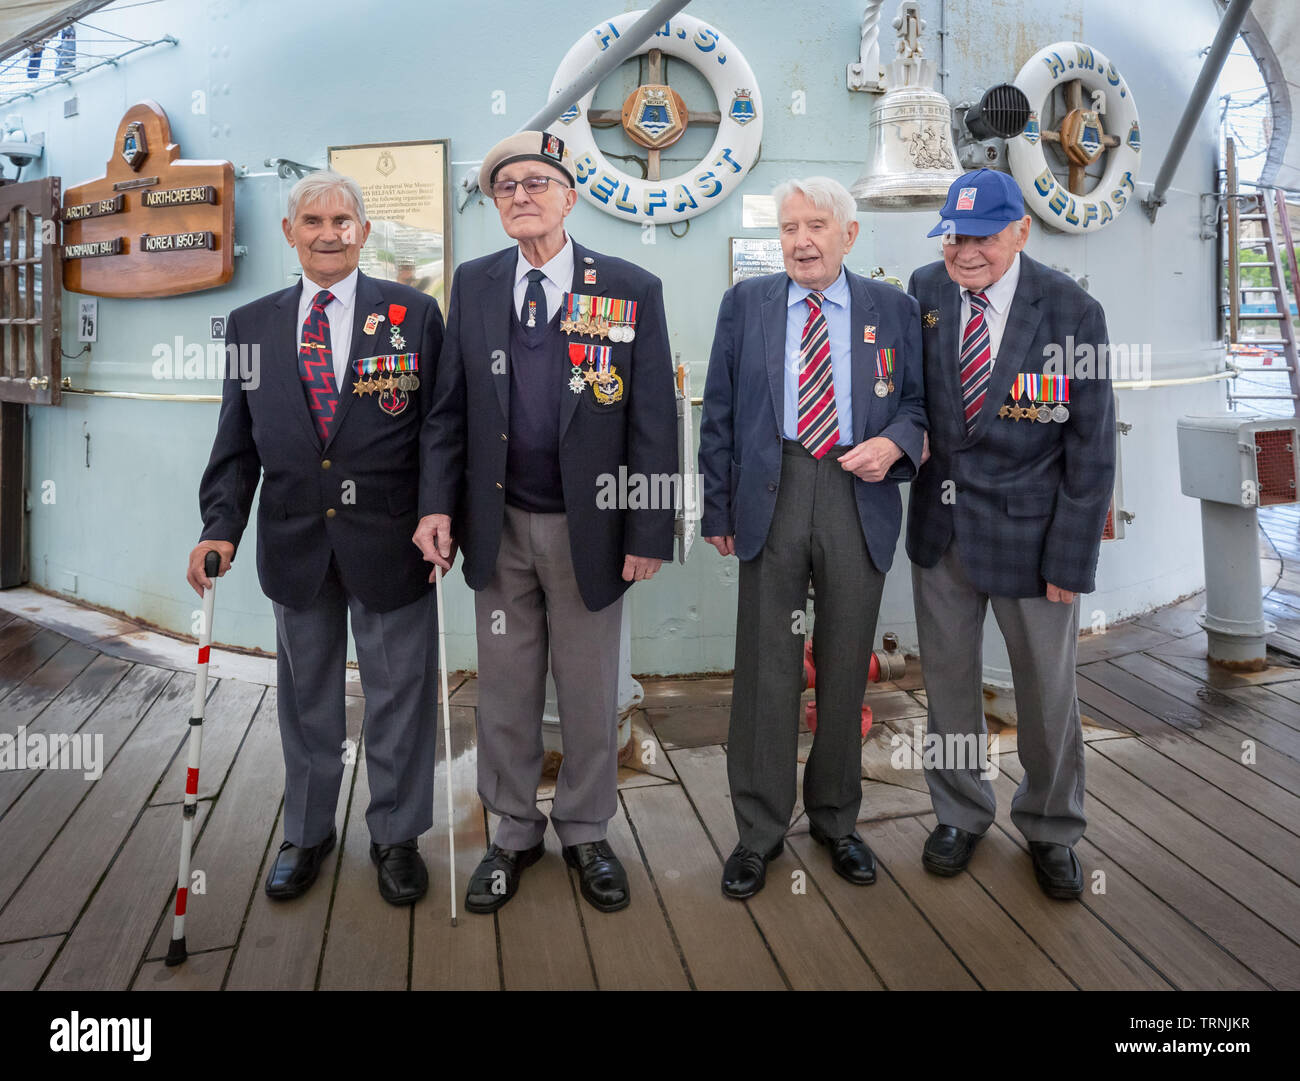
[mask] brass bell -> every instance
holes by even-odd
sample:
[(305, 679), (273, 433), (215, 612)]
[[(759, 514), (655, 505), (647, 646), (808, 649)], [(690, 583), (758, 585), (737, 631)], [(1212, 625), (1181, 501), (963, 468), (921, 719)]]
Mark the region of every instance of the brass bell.
[(870, 122), (866, 166), (851, 190), (860, 210), (918, 210), (942, 207), (953, 181), (961, 174), (951, 131), (951, 107), (946, 97), (933, 87), (937, 73), (934, 61), (923, 59), (920, 35), (925, 26), (918, 13), (916, 0), (904, 0), (892, 24), (898, 32), (897, 57), (886, 70), (884, 94), (876, 101)]

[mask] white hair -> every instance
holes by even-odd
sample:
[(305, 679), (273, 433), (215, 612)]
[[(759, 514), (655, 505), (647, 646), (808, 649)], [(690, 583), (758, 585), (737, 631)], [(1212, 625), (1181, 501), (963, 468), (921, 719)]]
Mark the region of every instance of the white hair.
[(290, 190), (288, 197), (287, 215), (290, 222), (295, 221), (298, 207), (303, 203), (310, 205), (336, 191), (342, 191), (352, 203), (360, 226), (364, 226), (367, 222), (361, 188), (354, 179), (329, 169), (309, 173), (297, 181)]
[(803, 179), (789, 179), (777, 185), (773, 193), (779, 223), (784, 202), (794, 193), (800, 193), (817, 209), (830, 212), (837, 222), (845, 227), (854, 222), (856, 217), (856, 203), (850, 192), (838, 181), (826, 176), (816, 176)]

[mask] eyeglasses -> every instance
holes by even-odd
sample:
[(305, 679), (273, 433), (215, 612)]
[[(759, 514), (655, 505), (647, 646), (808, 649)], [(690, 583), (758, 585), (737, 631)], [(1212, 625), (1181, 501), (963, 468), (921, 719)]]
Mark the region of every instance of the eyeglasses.
[(530, 176), (521, 181), (511, 180), (499, 180), (492, 184), (491, 193), (494, 199), (513, 198), (517, 189), (520, 185), (528, 195), (539, 195), (546, 191), (550, 184), (555, 184), (562, 188), (570, 187), (557, 178), (545, 176)]

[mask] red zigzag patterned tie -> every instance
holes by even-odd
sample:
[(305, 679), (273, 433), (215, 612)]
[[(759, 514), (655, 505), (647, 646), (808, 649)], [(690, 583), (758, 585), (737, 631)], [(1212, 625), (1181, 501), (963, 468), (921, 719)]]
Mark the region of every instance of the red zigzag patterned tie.
[(802, 366), (800, 371), (797, 432), (799, 440), (817, 460), (821, 458), (839, 439), (837, 412), (835, 402), (828, 326), (822, 310), (823, 293), (812, 291), (805, 298), (810, 310), (802, 332), (800, 350)]
[(330, 426), (337, 410), (338, 394), (333, 366), (330, 327), (324, 308), (335, 298), (329, 290), (321, 290), (316, 296), (301, 330), (299, 353), (299, 369), (312, 418), (322, 444), (328, 439)]
[(963, 334), (960, 356), (960, 367), (964, 415), (968, 434), (973, 432), (985, 395), (991, 372), (991, 342), (985, 314), (989, 302), (984, 292), (972, 292), (969, 297), (971, 313)]

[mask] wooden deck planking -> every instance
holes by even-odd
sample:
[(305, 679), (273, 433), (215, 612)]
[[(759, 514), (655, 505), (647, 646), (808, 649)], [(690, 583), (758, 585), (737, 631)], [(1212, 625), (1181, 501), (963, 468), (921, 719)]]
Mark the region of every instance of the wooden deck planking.
[[(1046, 897), (1036, 883), (1030, 856), (1005, 833), (996, 827), (990, 829), (979, 845), (980, 860), (969, 869), (972, 876), (997, 903), (1081, 990), (1169, 990), (1172, 986), (1100, 920), (1090, 909), (1080, 904)], [(930, 816), (920, 820), (928, 834), (938, 821)], [(1092, 867), (1084, 865), (1085, 890), (1090, 887)]]
[[(40, 988), (44, 990), (125, 990), (131, 985), (159, 918), (159, 905), (175, 892), (180, 828), (179, 815), (174, 808), (145, 808), (94, 896), (81, 915)], [(196, 829), (204, 821), (209, 805), (204, 801), (197, 806)]]
[[(674, 784), (628, 790), (622, 794), (628, 817), (643, 852), (682, 953), (693, 987), (700, 989), (783, 989), (787, 985), (756, 927), (741, 904), (721, 896), (721, 861), (682, 788)], [(791, 868), (788, 855), (775, 863), (769, 874), (778, 879)]]
[[(205, 708), (200, 766), (198, 799), (210, 798), (216, 795), (224, 782), (257, 711), (264, 688), (257, 684), (237, 683), (242, 688), (247, 688), (248, 697), (256, 699), (250, 710), (209, 719)], [(183, 802), (187, 772), (187, 756), (183, 753), (175, 757), (155, 788), (150, 801), (152, 805), (159, 805)]]
[(22, 726), (30, 733), (38, 731), (53, 733), (61, 730), (50, 726), (49, 718), (44, 717), (48, 706), (100, 655), (74, 642), (68, 641), (6, 696), (3, 705), (3, 720), (0, 730), (15, 735)]
[[(1080, 902), (1158, 972), (1180, 989), (1225, 990), (1263, 990), (1268, 986), (1184, 916), (1091, 842), (1089, 835), (1097, 829), (1093, 823), (1096, 804), (1087, 799), (1084, 810), (1089, 819), (1088, 831), (1076, 847), (1078, 858), (1089, 874)], [(1028, 848), (1010, 818), (1010, 806), (1022, 769), (1014, 756), (1004, 756), (998, 761), (1002, 771), (993, 782), (998, 802), (996, 827), (1022, 849), (1028, 860)], [(1094, 892), (1091, 872), (1104, 871), (1104, 892)]]
[(1240, 800), (1208, 784), (1198, 775), (1135, 739), (1096, 746), (1097, 752), (1245, 850), (1261, 856), (1269, 866), (1296, 884), (1300, 884), (1300, 837)]
[[(84, 771), (44, 770), (21, 793), (21, 798), (0, 817), (0, 848), (5, 858), (0, 861), (0, 914), (24, 878), (35, 866), (82, 802), (95, 791), (93, 784), (85, 779)], [(167, 682), (170, 674), (160, 669), (136, 666), (121, 679), (80, 729), (83, 734), (103, 736), (103, 765), (105, 769)], [(0, 791), (10, 779), (0, 774)], [(0, 795), (0, 806), (6, 799)]]
[[(866, 824), (861, 833), (890, 874), (985, 989), (1066, 990), (1074, 987), (1049, 956), (994, 902), (969, 873), (946, 879), (937, 878), (923, 869), (920, 856), (929, 831), (912, 817)], [(977, 848), (971, 867), (984, 855)]]
[[(276, 689), (270, 688), (261, 700), (233, 769), (194, 844), (191, 868), (204, 871), (206, 894), (190, 893), (186, 924), (187, 949), (192, 953), (235, 945), (251, 891), (260, 886), (257, 875), (268, 845), (272, 840), (285, 782), (276, 711)], [(171, 919), (164, 919), (148, 955), (157, 959), (165, 955), (171, 938)]]
[(13, 651), (31, 641), (42, 630), (39, 625), (17, 617), (14, 621), (0, 629), (0, 662), (5, 661)]
[(176, 723), (176, 710), (192, 691), (191, 680), (176, 672), (157, 697), (45, 854), (0, 914), (0, 941), (68, 931), (131, 830), (154, 782), (180, 744), (186, 725)]
[[(282, 832), (273, 832), (248, 901), (239, 938), (223, 990), (314, 990), (339, 860), (338, 845), (323, 860), (316, 881), (303, 896), (290, 900), (274, 900), (266, 896), (263, 885), (282, 838)], [(342, 841), (356, 763), (345, 763), (335, 820), (336, 835)], [(348, 697), (345, 708), (347, 738), (360, 740), (364, 708), (363, 699)]]
[(458, 925), (451, 927), (448, 881), (446, 746), (439, 728), (439, 758), (434, 780), (433, 825), (420, 839), (419, 849), (429, 871), (429, 891), (424, 901), (415, 906), (411, 967), (411, 989), (497, 990), (500, 986), (495, 919), (465, 912), (464, 897), (468, 880), (486, 850), (486, 816), (477, 792), (475, 709), (453, 705), (451, 712), (452, 744), (455, 752), (452, 773), (456, 867), (455, 884)]
[[(504, 990), (536, 990), (557, 989), (594, 990), (596, 986), (582, 924), (586, 912), (580, 918), (578, 904), (587, 905), (576, 897), (576, 883), (571, 883), (554, 830), (548, 827), (545, 835), (546, 855), (522, 873), (517, 894), (493, 915), (466, 914), (465, 919), (482, 920), (496, 919)], [(489, 813), (489, 837), (495, 837), (499, 819)], [(589, 909), (593, 919), (601, 914)]]
[[(815, 883), (809, 886), (807, 869), (797, 855), (780, 859), (769, 865), (766, 888), (745, 904), (793, 989), (882, 989), (879, 981)], [(722, 861), (736, 845), (737, 834), (727, 780), (725, 754), (717, 747), (687, 749), (670, 753), (671, 760)], [(820, 849), (815, 859), (828, 860), (825, 849)], [(796, 885), (802, 887), (802, 893), (793, 892)], [(872, 887), (858, 887), (864, 894)], [(865, 895), (859, 903), (870, 904)], [(719, 892), (721, 874), (716, 874)]]
[(407, 988), (411, 916), (411, 906), (393, 906), (384, 900), (378, 890), (377, 869), (369, 854), (371, 840), (365, 816), (370, 797), (364, 733), (359, 747), (345, 830), (340, 836), (341, 852), (317, 987), (321, 990), (403, 990)]
[(1295, 886), (1258, 857), (1193, 817), (1190, 813), (1106, 759), (1094, 747), (1086, 750), (1087, 787), (1097, 798), (1120, 811), (1128, 821), (1190, 865), (1210, 868), (1226, 891), (1293, 941), (1300, 939), (1300, 908), (1295, 905)]
[(599, 990), (684, 990), (689, 988), (689, 982), (667, 921), (628, 822), (621, 797), (618, 810), (609, 824), (607, 839), (627, 872), (631, 901), (627, 909), (614, 913), (599, 913), (583, 901), (582, 919)]
[[(71, 685), (51, 703), (46, 705), (34, 724), (29, 726), (29, 733), (34, 730), (49, 735), (70, 735), (77, 732), (130, 665), (101, 656), (78, 675)], [(13, 805), (23, 791), (42, 776), (70, 771), (27, 768), (29, 769), (0, 772), (0, 818)], [(110, 751), (106, 742), (101, 767), (106, 765)], [(73, 775), (82, 776), (87, 770), (71, 771)], [(93, 737), (93, 728), (86, 731)]]
[[(1103, 709), (1147, 737), (1169, 737), (1176, 734), (1184, 738), (1184, 744), (1199, 743), (1213, 750), (1231, 762), (1240, 764), (1247, 740), (1257, 742), (1233, 722), (1213, 712), (1205, 713), (1145, 683), (1137, 677), (1118, 669), (1100, 672), (1089, 669), (1087, 678), (1081, 674), (1079, 680), (1080, 692), (1092, 706)], [(1283, 752), (1256, 753), (1256, 761), (1250, 768), (1293, 795), (1300, 795), (1300, 764)], [(1092, 676), (1107, 680), (1109, 688), (1092, 682)]]
[[(1292, 757), (1300, 760), (1300, 708), (1290, 709), (1288, 703), (1264, 686), (1215, 688), (1151, 657), (1136, 655), (1112, 663), (1149, 686), (1212, 718), (1226, 721), (1272, 744)], [(1267, 710), (1256, 709), (1255, 701), (1267, 702)]]
[(131, 989), (137, 991), (219, 991), (233, 952), (233, 947), (199, 953), (191, 952), (187, 960), (179, 966), (168, 968), (162, 960), (151, 961), (142, 965)]
[(64, 636), (48, 630), (38, 630), (36, 634), (0, 659), (0, 702), (6, 702), (27, 679), (69, 642)]
[[(1085, 810), (1088, 822), (1085, 838), (1103, 855), (1126, 870), (1222, 948), (1275, 988), (1300, 989), (1300, 947), (1243, 905), (1218, 884), (1223, 877), (1199, 861), (1193, 868), (1142, 831), (1097, 795), (1090, 785)], [(1018, 762), (1006, 755), (1000, 765), (1014, 781), (1022, 776)], [(1204, 876), (1203, 869), (1216, 875), (1213, 879)]]
[(787, 842), (850, 935), (866, 957), (885, 988), (892, 990), (976, 990), (980, 985), (899, 886), (878, 858), (877, 882), (869, 887), (859, 887), (842, 880), (830, 867), (824, 850), (806, 834), (787, 836)]
[[(1252, 806), (1292, 832), (1300, 832), (1300, 797), (1267, 776), (1264, 769), (1286, 781), (1289, 774), (1296, 788), (1300, 790), (1300, 768), (1288, 768), (1281, 756), (1272, 756), (1262, 764), (1245, 765), (1240, 759), (1241, 749), (1240, 741), (1219, 730), (1195, 729), (1186, 732), (1163, 722), (1117, 696), (1111, 696), (1107, 708), (1124, 714), (1127, 723), (1140, 732), (1143, 745), (1150, 747), (1193, 772), (1204, 781)], [(1091, 697), (1111, 694), (1091, 685), (1086, 692)]]
[(0, 944), (0, 991), (29, 991), (35, 989), (65, 939), (65, 934)]

